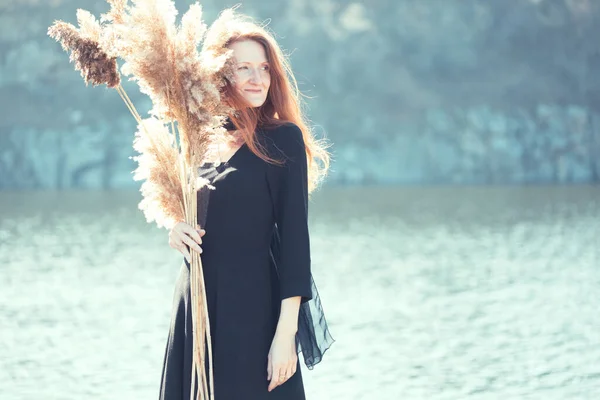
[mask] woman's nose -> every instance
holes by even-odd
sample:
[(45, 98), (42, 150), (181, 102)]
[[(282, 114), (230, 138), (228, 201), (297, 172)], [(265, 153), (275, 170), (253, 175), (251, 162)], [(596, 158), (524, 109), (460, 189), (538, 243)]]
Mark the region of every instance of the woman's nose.
[(262, 84), (262, 76), (261, 78), (260, 70), (254, 69), (252, 71), (251, 81), (254, 83), (258, 84)]

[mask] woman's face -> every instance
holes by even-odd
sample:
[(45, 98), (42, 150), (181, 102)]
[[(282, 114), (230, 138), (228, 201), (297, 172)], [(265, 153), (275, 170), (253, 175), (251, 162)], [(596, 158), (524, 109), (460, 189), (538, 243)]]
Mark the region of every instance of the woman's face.
[(232, 43), (229, 47), (232, 49), (236, 63), (235, 70), (235, 87), (253, 107), (259, 107), (263, 105), (266, 100), (271, 81), (270, 68), (266, 55), (264, 47), (259, 43), (253, 40), (245, 40)]

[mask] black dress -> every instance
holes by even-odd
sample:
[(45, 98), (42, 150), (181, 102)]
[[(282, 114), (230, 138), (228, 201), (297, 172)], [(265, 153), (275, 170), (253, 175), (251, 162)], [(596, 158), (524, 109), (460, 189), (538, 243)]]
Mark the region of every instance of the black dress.
[[(299, 358), (296, 373), (283, 384), (268, 392), (267, 357), (276, 328), (282, 299), (301, 295), (301, 302), (296, 340), (297, 351), (303, 353), (305, 363), (311, 370), (334, 341), (329, 332), (315, 284), (312, 278), (308, 224), (307, 174), (306, 155), (301, 131), (296, 125), (290, 123), (274, 128), (257, 130), (257, 140), (271, 157), (285, 161), (283, 167), (267, 163), (253, 153), (245, 143), (226, 163), (216, 165), (206, 164), (199, 169), (199, 174), (209, 179), (215, 190), (204, 189), (198, 192), (199, 223), (206, 230), (201, 247), (211, 331), (215, 400), (304, 400), (305, 396)], [(190, 267), (185, 258), (175, 288), (172, 320), (165, 352), (160, 389), (160, 400), (190, 400), (192, 361), (192, 321), (190, 298)]]

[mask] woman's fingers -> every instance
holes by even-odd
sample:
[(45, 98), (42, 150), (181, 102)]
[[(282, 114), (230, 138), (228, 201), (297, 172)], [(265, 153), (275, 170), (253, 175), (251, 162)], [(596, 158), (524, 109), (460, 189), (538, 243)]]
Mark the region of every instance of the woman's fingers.
[(189, 236), (184, 233), (183, 232), (180, 236), (181, 240), (184, 244), (186, 244), (192, 249), (202, 254), (202, 250), (198, 243), (196, 242)]
[(182, 245), (179, 232), (174, 228), (169, 232), (169, 242), (168, 242), (170, 247), (179, 251), (180, 251), (180, 248)]
[(285, 365), (278, 365), (273, 368), (272, 377), (268, 390), (270, 391), (282, 384), (287, 380), (289, 376), (287, 375), (286, 374), (286, 370)]
[(205, 230), (201, 229), (199, 225), (196, 225), (196, 229), (184, 222), (179, 222), (172, 230), (178, 234), (182, 237), (187, 236), (191, 237), (196, 243), (201, 244), (202, 242), (201, 237), (206, 233)]
[(280, 384), (282, 384), (290, 378), (292, 374), (291, 369), (291, 365), (290, 367), (289, 365), (281, 369), (283, 370), (282, 374), (285, 374), (285, 379), (284, 377), (283, 381), (280, 381)]
[(202, 248), (198, 245), (202, 242), (201, 237), (205, 234), (204, 230), (197, 231), (188, 224), (184, 222), (178, 222), (171, 230), (169, 236), (169, 245), (180, 252), (186, 259), (191, 264), (191, 255), (189, 249), (194, 249), (197, 253), (202, 253)]
[(181, 228), (183, 228), (183, 233), (192, 238), (196, 243), (201, 244), (202, 244), (201, 233), (198, 231), (200, 230), (198, 225), (197, 224), (197, 229), (195, 229), (191, 226), (187, 224)]
[(270, 355), (268, 358), (267, 375), (267, 380), (269, 380), (269, 382), (272, 378), (272, 363)]
[(279, 382), (279, 368), (278, 368), (274, 366), (272, 369), (272, 372), (270, 382), (268, 389), (269, 393), (271, 391), (278, 386)]
[(172, 232), (169, 236), (169, 240), (168, 243), (171, 248), (178, 250), (178, 246), (175, 240), (174, 241), (174, 236)]

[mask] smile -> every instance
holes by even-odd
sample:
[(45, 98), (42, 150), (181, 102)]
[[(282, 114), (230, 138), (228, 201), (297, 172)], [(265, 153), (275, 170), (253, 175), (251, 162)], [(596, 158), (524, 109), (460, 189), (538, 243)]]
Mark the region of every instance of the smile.
[(245, 89), (245, 91), (252, 93), (261, 93), (262, 91), (263, 90), (255, 89)]

